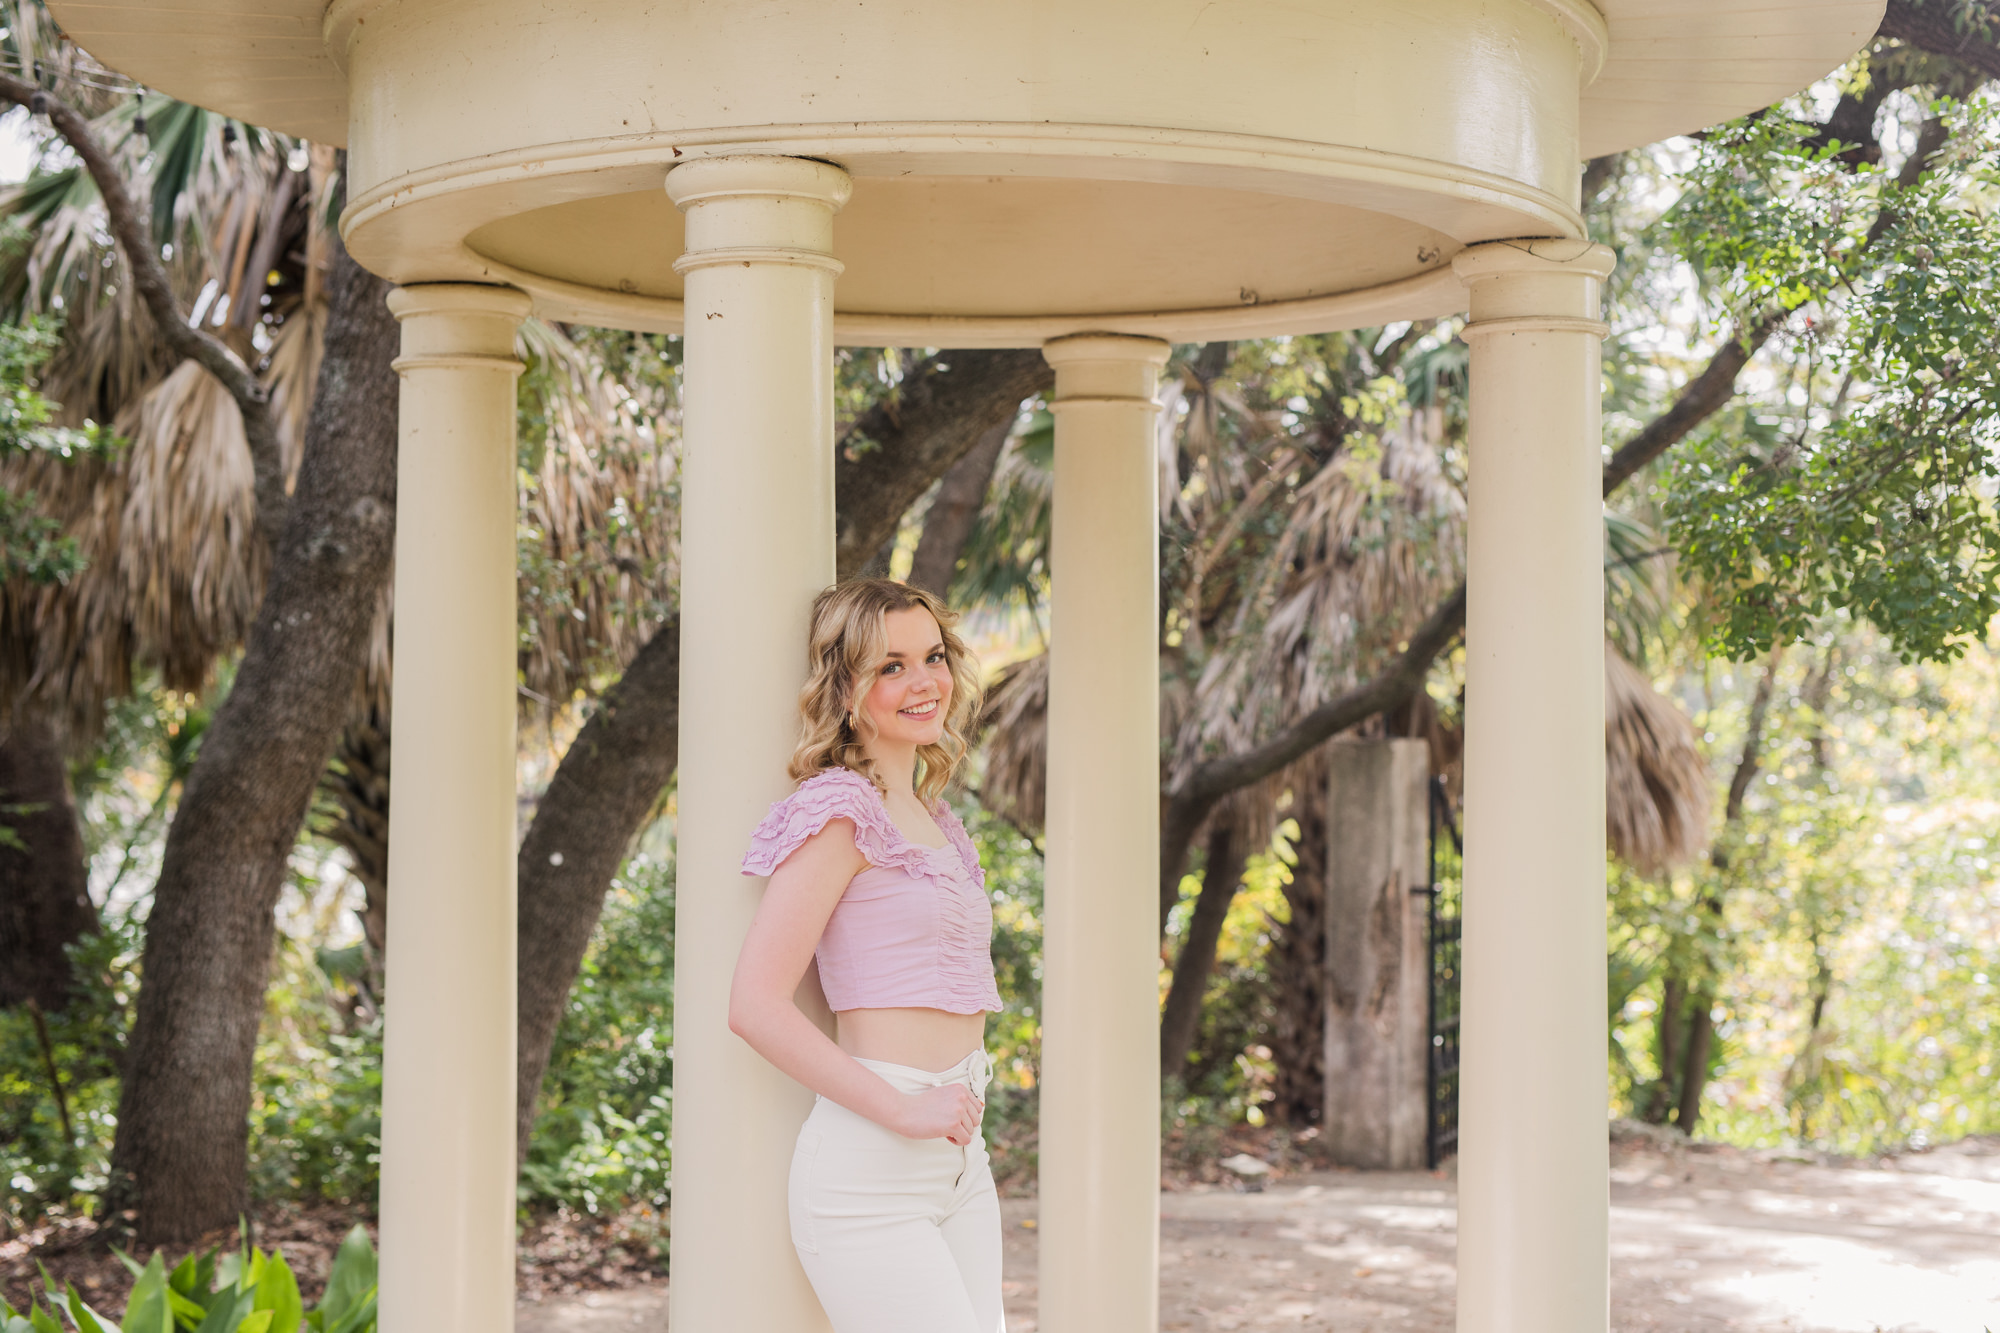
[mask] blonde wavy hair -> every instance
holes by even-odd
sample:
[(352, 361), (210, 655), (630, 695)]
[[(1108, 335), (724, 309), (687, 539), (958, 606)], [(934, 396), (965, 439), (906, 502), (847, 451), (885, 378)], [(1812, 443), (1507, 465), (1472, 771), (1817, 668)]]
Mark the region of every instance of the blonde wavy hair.
[(889, 580), (869, 578), (839, 582), (820, 592), (812, 607), (808, 649), (809, 677), (799, 696), (802, 732), (788, 769), (793, 781), (802, 781), (830, 767), (843, 766), (862, 774), (886, 795), (886, 786), (863, 749), (877, 732), (859, 707), (888, 651), (885, 618), (889, 612), (921, 608), (931, 613), (938, 625), (953, 688), (940, 742), (919, 748), (916, 791), (927, 803), (941, 796), (969, 751), (968, 735), (979, 712), (982, 691), (979, 671), (970, 651), (953, 630), (959, 618), (939, 598), (921, 588)]

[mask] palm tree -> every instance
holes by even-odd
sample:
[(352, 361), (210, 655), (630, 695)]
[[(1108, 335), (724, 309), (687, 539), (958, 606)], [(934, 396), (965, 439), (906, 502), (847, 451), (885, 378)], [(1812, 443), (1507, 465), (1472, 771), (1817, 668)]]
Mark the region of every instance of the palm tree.
[[(32, 484), (91, 560), (80, 576), (54, 589), (13, 584), (0, 591), (0, 622), (9, 625), (5, 705), (16, 717), (60, 716), (71, 744), (87, 740), (104, 706), (148, 672), (174, 688), (201, 689), (215, 661), (241, 645), (274, 568), (265, 490), (238, 399), (195, 364), (165, 353), (127, 274), (129, 252), (110, 248), (93, 186), (104, 174), (46, 172), (0, 200), (0, 208), (32, 230), (15, 263), (0, 272), (0, 291), (19, 311), (61, 310), (69, 332), (45, 379), (72, 416), (111, 420), (132, 440), (129, 448), (60, 473), (48, 459), (10, 460), (5, 485)], [(85, 134), (135, 173), (151, 173), (152, 215), (176, 302), (254, 367), (269, 400), (289, 489), (330, 330), (324, 263), (333, 254), (378, 343), (395, 344), (379, 286), (340, 256), (328, 223), (339, 185), (336, 155), (131, 90), (58, 42), (55, 57), (26, 62), (47, 80), (81, 69), (80, 83), (51, 90), (93, 110)], [(526, 695), (553, 713), (629, 655), (661, 601), (660, 580), (671, 574), (671, 459), (663, 463), (646, 414), (576, 397), (592, 366), (560, 331), (530, 328), (525, 336), (533, 372), (551, 367), (539, 402), (551, 428), (531, 434), (540, 452), (523, 485), (535, 533)], [(363, 717), (385, 697), (388, 663), (386, 576), (351, 693)], [(148, 933), (148, 985), (169, 969), (154, 965), (155, 930)], [(121, 1149), (141, 1115), (121, 1115)], [(182, 1226), (169, 1216), (154, 1235)]]
[[(241, 418), (227, 391), (198, 365), (166, 354), (105, 232), (96, 188), (82, 169), (67, 165), (0, 193), (0, 220), (22, 228), (28, 243), (0, 261), (0, 298), (9, 316), (61, 315), (65, 334), (41, 381), (68, 421), (108, 420), (125, 446), (87, 459), (28, 453), (0, 461), (0, 485), (37, 494), (40, 510), (76, 540), (85, 568), (62, 585), (0, 585), (0, 617), (11, 650), (0, 656), (0, 706), (53, 715), (74, 742), (88, 741), (106, 705), (149, 673), (170, 691), (202, 692), (218, 659), (238, 648), (263, 593), (270, 552), (256, 537), (252, 480)], [(551, 711), (635, 652), (671, 579), (673, 454), (652, 435), (666, 410), (612, 384), (601, 361), (558, 329), (531, 321), (523, 330), (528, 392), (543, 425), (523, 487), (523, 522), (538, 538), (524, 543), (524, 700)], [(172, 250), (175, 287), (200, 320), (259, 364), (276, 410), (289, 481), (294, 476), (325, 337), (329, 202), (338, 183), (335, 153), (167, 99), (138, 95), (110, 101), (92, 125), (137, 168), (149, 169), (156, 237)], [(359, 693), (349, 772), (380, 766), (389, 666), (386, 597)], [(332, 828), (371, 890), (369, 917), (380, 922), (381, 837), (363, 831), (387, 792), (335, 781), (347, 808)]]
[[(124, 447), (80, 458), (20, 454), (0, 465), (0, 484), (39, 495), (41, 509), (75, 539), (86, 567), (64, 584), (0, 589), (0, 616), (14, 650), (0, 660), (0, 708), (29, 708), (58, 717), (76, 740), (90, 737), (107, 701), (131, 692), (135, 672), (155, 672), (168, 689), (198, 692), (219, 656), (239, 644), (262, 593), (269, 552), (257, 535), (252, 473), (242, 419), (227, 391), (199, 366), (167, 354), (106, 230), (96, 189), (80, 166), (40, 173), (0, 194), (0, 220), (24, 229), (28, 243), (0, 259), (0, 297), (9, 318), (60, 318), (63, 340), (40, 385), (69, 424), (108, 421)], [(307, 221), (332, 186), (332, 153), (313, 153), (183, 104), (135, 97), (118, 101), (94, 118), (93, 129), (130, 161), (152, 160), (155, 233), (174, 253), (171, 274), (180, 295), (212, 327), (261, 361), (289, 477), (295, 473), (324, 321), (324, 232)], [(256, 263), (265, 264), (258, 300), (247, 296)]]
[[(108, 244), (101, 204), (87, 172), (69, 164), (0, 193), (0, 221), (23, 238), (0, 254), (0, 299), (10, 320), (57, 319), (64, 335), (41, 374), (40, 389), (60, 404), (58, 420), (72, 426), (108, 421), (120, 442), (116, 449), (11, 451), (0, 463), (0, 489), (34, 497), (38, 515), (63, 530), (82, 567), (58, 581), (9, 580), (0, 590), (0, 716), (8, 762), (17, 771), (61, 775), (65, 751), (89, 743), (109, 701), (129, 693), (140, 676), (181, 692), (202, 690), (218, 657), (240, 642), (261, 591), (268, 552), (256, 532), (252, 478), (242, 420), (227, 392), (205, 372), (167, 352), (117, 250)], [(293, 172), (288, 149), (265, 136), (247, 135), (225, 145), (207, 113), (158, 99), (136, 100), (45, 27), (36, 5), (15, 4), (8, 51), (95, 112), (92, 128), (130, 160), (149, 148), (156, 160), (158, 234), (174, 251), (174, 283), (191, 302), (207, 287), (229, 299), (208, 303), (233, 342), (249, 352), (260, 342), (282, 446), (293, 465), (318, 353), (311, 326), (323, 318), (314, 245), (294, 196), (324, 193), (331, 153)], [(9, 886), (23, 901), (53, 899), (82, 878), (81, 843), (50, 830), (42, 841), (70, 849)], [(267, 305), (242, 298), (253, 264), (288, 255)], [(220, 200), (249, 222), (220, 231), (205, 224)], [(37, 793), (38, 802), (71, 809), (66, 785)], [(70, 936), (95, 920), (72, 914)]]

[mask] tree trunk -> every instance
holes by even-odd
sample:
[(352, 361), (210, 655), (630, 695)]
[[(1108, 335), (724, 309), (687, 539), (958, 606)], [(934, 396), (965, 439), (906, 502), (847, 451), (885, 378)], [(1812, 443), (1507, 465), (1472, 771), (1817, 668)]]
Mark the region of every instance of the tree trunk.
[(17, 708), (8, 730), (0, 738), (0, 1008), (31, 1002), (50, 1012), (64, 1007), (75, 980), (64, 947), (96, 929), (97, 918), (88, 894), (85, 854), (59, 736), (48, 720)]
[(1015, 422), (1011, 417), (990, 427), (967, 453), (945, 473), (927, 514), (908, 581), (943, 598), (948, 593), (961, 555), (985, 500), (998, 459)]
[(274, 908), (311, 798), (348, 712), (394, 552), (398, 327), (384, 304), (390, 285), (363, 270), (334, 244), (324, 356), (308, 424), (302, 465), (265, 594), (229, 695), (216, 711), (170, 830), (147, 932), (141, 985), (120, 1106), (109, 1193), (111, 1212), (135, 1209), (143, 1243), (187, 1242), (207, 1232), (231, 1228), (247, 1205), (247, 1141), (253, 1058), (274, 934)]
[[(1011, 424), (1025, 399), (1050, 389), (1054, 374), (1039, 349), (942, 350), (904, 378), (894, 398), (877, 404), (855, 420), (845, 435), (836, 461), (836, 560), (838, 578), (852, 578), (896, 532), (902, 514), (1001, 421)], [(863, 441), (873, 448), (853, 448)]]
[(1687, 1037), (1674, 1124), (1691, 1137), (1699, 1121), (1700, 1100), (1707, 1079), (1712, 1030), (1711, 1010), (1714, 997), (1705, 990), (1696, 992), (1691, 1001), (1687, 1027)]
[(1680, 1062), (1681, 1040), (1685, 1009), (1686, 984), (1679, 976), (1669, 975), (1663, 979), (1662, 996), (1657, 1025), (1660, 1073), (1642, 1117), (1651, 1124), (1666, 1124), (1675, 1106)]
[(540, 802), (518, 858), (517, 1160), (527, 1154), (541, 1084), (568, 996), (602, 909), (605, 894), (635, 834), (642, 828), (677, 767), (680, 635), (677, 619), (657, 629), (572, 742)]
[(1329, 847), (1324, 791), (1309, 782), (1296, 789), (1292, 814), (1300, 830), (1291, 882), (1284, 888), (1290, 919), (1273, 931), (1266, 964), (1273, 1000), (1274, 1017), (1271, 1043), (1275, 1073), (1271, 1113), (1296, 1128), (1320, 1123), (1325, 1102), (1326, 929), (1326, 893)]
[[(1807, 1089), (1801, 1085), (1816, 1081), (1820, 1054), (1821, 1034), (1833, 982), (1833, 974), (1822, 931), (1815, 924), (1811, 937), (1814, 967), (1809, 989), (1811, 1000), (1807, 1032), (1786, 1079), (1787, 1093), (1795, 1117), (1796, 1135), (1802, 1141), (1810, 1139), (1812, 1106), (1807, 1099)], [(1801, 1068), (1812, 1071), (1801, 1079)]]
[[(1700, 1098), (1707, 1079), (1712, 1030), (1710, 1014), (1714, 1001), (1713, 983), (1698, 973), (1692, 985), (1686, 977), (1668, 976), (1663, 983), (1660, 1035), (1661, 1077), (1648, 1118), (1663, 1123), (1671, 1108), (1674, 1124), (1691, 1137), (1698, 1122)], [(1723, 823), (1710, 854), (1711, 866), (1718, 872), (1726, 871), (1730, 861), (1725, 839), (1742, 821), (1744, 802), (1760, 767), (1762, 740), (1778, 668), (1784, 653), (1782, 646), (1774, 652), (1753, 693), (1743, 746), (1727, 793)], [(1723, 904), (1717, 891), (1704, 896), (1700, 905), (1717, 932), (1723, 928)]]
[(1202, 1007), (1223, 927), (1241, 881), (1247, 858), (1244, 841), (1224, 819), (1210, 829), (1203, 883), (1175, 967), (1161, 1023), (1161, 1069), (1168, 1078), (1183, 1076), (1197, 1034)]
[(361, 916), (368, 956), (371, 995), (380, 997), (386, 953), (389, 780), (391, 756), (390, 720), (386, 709), (372, 702), (356, 710), (343, 731), (323, 784), (340, 808), (340, 816), (327, 830), (327, 837), (349, 852), (354, 877), (364, 886), (365, 904)]

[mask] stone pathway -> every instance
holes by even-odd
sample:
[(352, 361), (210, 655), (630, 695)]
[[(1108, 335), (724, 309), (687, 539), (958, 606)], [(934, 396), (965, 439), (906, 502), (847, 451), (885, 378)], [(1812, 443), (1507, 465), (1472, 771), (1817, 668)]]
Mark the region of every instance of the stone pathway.
[[(1614, 1147), (1611, 1226), (1613, 1280), (1612, 1327), (1620, 1333), (1706, 1333), (1711, 1329), (1821, 1333), (2000, 1333), (2000, 1142), (1988, 1138), (1878, 1164), (1823, 1164), (1716, 1148), (1630, 1143)], [(1162, 1195), (1162, 1333), (1221, 1333), (1250, 1328), (1330, 1333), (1450, 1333), (1454, 1320), (1455, 1187), (1448, 1175), (1332, 1172), (1295, 1177), (1258, 1195), (1201, 1189)], [(656, 1287), (555, 1299), (522, 1308), (519, 1333), (657, 1333), (665, 1328), (664, 1290)], [(1004, 1200), (1009, 1333), (1035, 1333), (1035, 1200)]]

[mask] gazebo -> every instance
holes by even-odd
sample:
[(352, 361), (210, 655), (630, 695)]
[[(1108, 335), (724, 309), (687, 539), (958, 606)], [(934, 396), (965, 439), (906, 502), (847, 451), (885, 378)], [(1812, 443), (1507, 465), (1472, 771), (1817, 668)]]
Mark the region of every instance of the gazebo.
[(784, 788), (808, 599), (834, 576), (832, 355), (836, 345), (1041, 346), (1055, 369), (1056, 462), (1041, 1160), (1041, 1326), (1045, 1333), (1140, 1333), (1158, 1326), (1156, 379), (1173, 342), (1338, 330), (1469, 310), (1472, 413), (1459, 1327), (1472, 1333), (1584, 1333), (1608, 1322), (1599, 289), (1613, 262), (1579, 217), (1578, 163), (1759, 108), (1836, 68), (1876, 30), (1882, 0), (829, 0), (49, 0), (69, 35), (105, 63), (173, 96), (350, 151), (345, 242), (359, 262), (402, 285), (391, 300), (401, 325), (393, 1005), (386, 1058), (381, 1309), (385, 1333), (494, 1333), (514, 1316), (514, 342), (525, 315), (684, 335), (683, 639), (672, 1318), (677, 1333), (802, 1333), (825, 1323), (792, 1255), (783, 1211), (790, 1141), (810, 1099), (726, 1031), (728, 976), (760, 888), (736, 871), (749, 829)]

